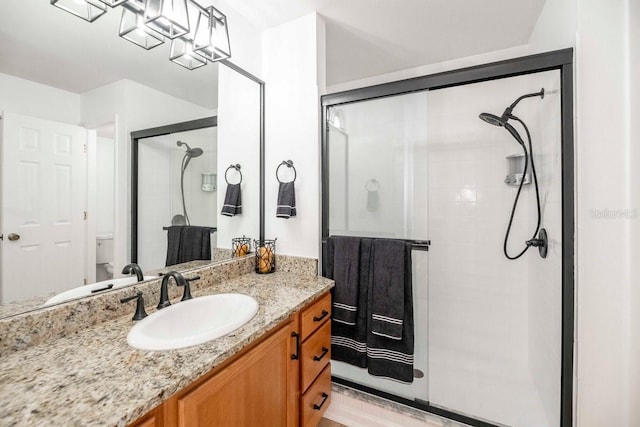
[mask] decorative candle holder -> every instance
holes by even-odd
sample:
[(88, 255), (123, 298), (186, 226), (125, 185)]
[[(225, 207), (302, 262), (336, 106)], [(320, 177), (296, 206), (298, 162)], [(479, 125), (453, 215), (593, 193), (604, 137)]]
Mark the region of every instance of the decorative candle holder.
[(246, 237), (243, 234), (243, 237), (232, 238), (232, 257), (241, 257), (246, 255), (251, 252), (251, 239)]
[(254, 245), (256, 249), (256, 258), (255, 271), (259, 274), (267, 274), (275, 271), (276, 263), (276, 239), (271, 240), (254, 240)]

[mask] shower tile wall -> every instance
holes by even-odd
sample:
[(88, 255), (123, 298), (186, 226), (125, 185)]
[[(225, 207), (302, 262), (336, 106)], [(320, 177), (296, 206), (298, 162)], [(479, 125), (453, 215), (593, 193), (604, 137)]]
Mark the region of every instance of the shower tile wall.
[[(478, 119), (478, 114), (485, 111), (498, 114), (518, 96), (544, 87), (548, 90), (560, 88), (557, 72), (535, 75), (438, 90), (429, 92), (427, 127), (428, 131), (429, 235), (432, 241), (429, 263), (429, 399), (432, 404), (499, 423), (521, 426), (555, 426), (559, 422), (561, 261), (560, 256), (560, 120), (558, 95), (550, 94), (542, 102), (538, 99), (527, 100), (520, 104), (515, 113), (530, 124), (540, 180), (544, 220), (543, 224), (550, 232), (552, 247), (548, 258), (542, 261), (532, 249), (520, 260), (508, 261), (502, 253), (503, 238), (516, 190), (503, 184), (507, 169), (506, 156), (522, 152), (521, 148), (504, 129), (491, 126)], [(536, 225), (534, 186), (524, 187), (510, 239), (510, 253), (517, 253)]]

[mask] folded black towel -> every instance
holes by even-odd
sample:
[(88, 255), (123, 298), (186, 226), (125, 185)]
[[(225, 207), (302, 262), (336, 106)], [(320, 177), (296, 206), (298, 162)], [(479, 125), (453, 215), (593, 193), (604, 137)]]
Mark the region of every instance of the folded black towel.
[[(372, 273), (372, 239), (363, 238), (360, 242), (359, 271), (358, 298), (358, 307), (355, 325), (349, 325), (338, 322), (332, 322), (332, 335), (331, 339), (332, 345), (331, 351), (332, 359), (348, 363), (363, 368), (367, 367), (367, 329), (368, 317), (366, 308), (367, 304), (370, 285), (369, 284)], [(330, 250), (334, 242), (330, 239), (328, 243), (328, 250)], [(327, 262), (328, 269), (331, 263)]]
[(295, 217), (297, 213), (296, 207), (295, 194), (295, 189), (294, 182), (292, 181), (290, 182), (280, 182), (277, 201), (276, 216), (277, 217), (286, 219), (291, 217)]
[(168, 241), (166, 266), (174, 265), (197, 260), (211, 260), (211, 227), (187, 226), (172, 226), (168, 228)]
[(233, 216), (241, 214), (242, 212), (241, 193), (240, 184), (228, 184), (227, 186), (224, 203), (221, 212), (222, 215), (229, 216)]
[(343, 323), (349, 325), (355, 325), (356, 321), (358, 306), (359, 273), (360, 257), (360, 244), (362, 239), (358, 237), (352, 237), (338, 236), (329, 238), (329, 246), (333, 249), (328, 255), (332, 258), (331, 267), (331, 271), (327, 271), (327, 277), (335, 280), (335, 286), (333, 289), (332, 308), (332, 319), (336, 322)]
[[(402, 303), (403, 309), (401, 316), (403, 323), (401, 330), (401, 339), (391, 339), (373, 332), (373, 313), (380, 309), (380, 295), (376, 296), (373, 290), (368, 294), (369, 308), (369, 328), (366, 341), (367, 351), (367, 366), (369, 374), (409, 383), (413, 382), (414, 339), (413, 305), (411, 267), (411, 244), (402, 242), (405, 246), (398, 250), (404, 255), (404, 282), (396, 285), (403, 289), (403, 299)], [(374, 275), (379, 274), (380, 270), (376, 264), (378, 257), (374, 254)], [(393, 318), (400, 316), (394, 311)], [(378, 247), (377, 244), (374, 253)]]
[(406, 242), (399, 240), (376, 239), (374, 243), (374, 259), (373, 264), (374, 272), (372, 284), (372, 302), (370, 306), (371, 320), (371, 333), (396, 340), (402, 340), (405, 283), (407, 274), (410, 280), (411, 271), (406, 271), (407, 267), (405, 250)]

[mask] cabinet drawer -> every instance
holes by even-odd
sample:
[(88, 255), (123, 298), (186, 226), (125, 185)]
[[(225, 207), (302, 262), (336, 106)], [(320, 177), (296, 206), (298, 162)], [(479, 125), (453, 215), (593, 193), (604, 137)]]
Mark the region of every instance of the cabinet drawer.
[(315, 427), (318, 423), (331, 402), (331, 368), (329, 363), (324, 369), (317, 379), (309, 389), (301, 398), (301, 423), (302, 427)]
[(303, 341), (308, 337), (319, 327), (323, 324), (323, 322), (329, 319), (331, 315), (331, 295), (328, 294), (303, 311), (301, 312), (301, 340)]
[(313, 382), (318, 375), (329, 362), (331, 357), (331, 322), (327, 321), (306, 341), (302, 344), (301, 351), (301, 391), (304, 392)]

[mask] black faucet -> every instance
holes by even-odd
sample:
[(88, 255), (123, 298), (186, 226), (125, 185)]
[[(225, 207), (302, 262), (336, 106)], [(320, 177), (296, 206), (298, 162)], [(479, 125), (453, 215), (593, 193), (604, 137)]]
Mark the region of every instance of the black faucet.
[(123, 268), (122, 273), (123, 274), (131, 274), (135, 273), (137, 277), (137, 281), (141, 283), (144, 279), (144, 276), (140, 266), (135, 263), (130, 263)]
[(172, 271), (165, 273), (162, 277), (160, 296), (160, 300), (157, 306), (158, 310), (166, 307), (171, 305), (168, 295), (168, 283), (170, 278), (173, 277), (178, 287), (179, 286), (184, 286), (185, 288), (183, 296), (181, 300), (182, 301), (193, 298), (190, 293), (190, 288), (189, 283), (182, 274), (176, 271)]

